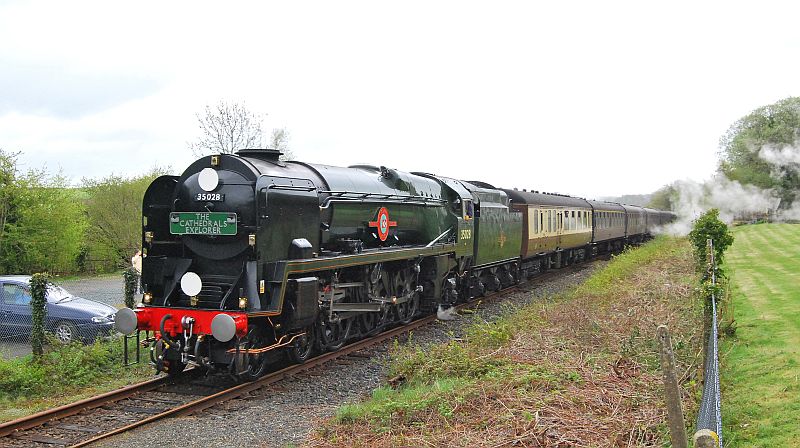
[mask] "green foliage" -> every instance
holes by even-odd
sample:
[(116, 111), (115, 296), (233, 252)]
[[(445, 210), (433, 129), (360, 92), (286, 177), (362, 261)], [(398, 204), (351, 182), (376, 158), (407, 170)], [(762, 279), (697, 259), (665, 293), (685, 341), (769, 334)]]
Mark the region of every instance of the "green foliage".
[(50, 344), (50, 349), (36, 361), (30, 356), (8, 360), (0, 360), (0, 407), (4, 407), (5, 401), (19, 399), (27, 401), (70, 392), (78, 388), (89, 386), (120, 375), (125, 371), (121, 361), (122, 337), (111, 341), (99, 341), (91, 345), (84, 345), (80, 343), (62, 344)]
[(657, 236), (654, 240), (645, 245), (639, 247), (626, 249), (622, 254), (613, 257), (612, 261), (603, 269), (593, 275), (585, 282), (573, 291), (572, 297), (587, 296), (603, 296), (609, 294), (619, 287), (628, 277), (637, 272), (643, 264), (655, 260), (668, 259), (675, 256), (681, 250), (679, 245), (674, 244), (674, 239), (664, 236)]
[(397, 390), (387, 387), (382, 387), (373, 391), (372, 399), (364, 404), (345, 405), (337, 411), (336, 418), (339, 422), (349, 423), (364, 419), (386, 425), (390, 424), (393, 415), (407, 415), (427, 409), (436, 409), (441, 416), (447, 418), (452, 417), (454, 405), (458, 402), (462, 402), (469, 393), (472, 382), (464, 379), (454, 378), (448, 378), (434, 381), (430, 384), (416, 384)]
[[(719, 275), (723, 274), (721, 267), (723, 260), (724, 252), (733, 244), (734, 238), (730, 232), (727, 225), (719, 219), (719, 209), (711, 209), (694, 221), (693, 228), (689, 234), (689, 239), (692, 244), (698, 268), (698, 270), (706, 270), (709, 259), (707, 244), (708, 239), (713, 240), (714, 254), (717, 267), (716, 273)], [(710, 276), (710, 272), (707, 272), (703, 280)]]
[(762, 188), (775, 188), (782, 200), (781, 207), (787, 207), (794, 201), (796, 193), (800, 188), (800, 178), (796, 170), (784, 168), (777, 169), (758, 156), (763, 145), (793, 145), (800, 136), (800, 97), (790, 97), (770, 105), (759, 108), (734, 123), (720, 140), (721, 152), (720, 171), (730, 179)]
[[(166, 171), (156, 167), (148, 173), (137, 177), (127, 178), (113, 175), (99, 180), (83, 179), (83, 189), (72, 188), (64, 176), (48, 174), (45, 170), (30, 170), (26, 173), (20, 173), (17, 168), (17, 153), (9, 153), (0, 149), (0, 273), (22, 273), (45, 271), (61, 273), (109, 271), (127, 265), (129, 257), (141, 246), (141, 205), (144, 192), (152, 180)], [(98, 260), (105, 261), (98, 266)]]
[(84, 257), (88, 259), (110, 259), (109, 265), (103, 266), (104, 270), (112, 270), (128, 264), (131, 255), (141, 247), (141, 232), (142, 200), (147, 187), (157, 177), (166, 173), (162, 168), (154, 168), (149, 172), (140, 176), (128, 178), (112, 175), (99, 180), (83, 179), (83, 187), (88, 196), (85, 202), (88, 225)]
[(84, 211), (78, 199), (78, 192), (70, 187), (63, 176), (49, 176), (43, 171), (31, 170), (22, 176), (15, 173), (12, 183), (5, 192), (9, 199), (9, 209), (4, 226), (3, 238), (0, 242), (0, 272), (29, 272), (36, 271), (69, 272), (75, 269), (77, 256), (80, 251), (86, 225)]
[(134, 300), (134, 296), (138, 285), (139, 279), (139, 273), (133, 266), (123, 271), (124, 289), (124, 297), (125, 307), (133, 309), (135, 305)]
[(5, 232), (6, 223), (10, 215), (12, 208), (13, 191), (15, 184), (14, 182), (16, 174), (16, 160), (17, 154), (8, 153), (0, 148), (0, 247), (2, 247), (2, 243)]
[(30, 338), (33, 354), (35, 358), (39, 358), (43, 355), (44, 333), (44, 326), (46, 315), (46, 299), (48, 287), (51, 285), (50, 276), (46, 273), (35, 273), (32, 277), (29, 283), (32, 297), (30, 302), (32, 318), (32, 328)]
[(677, 202), (678, 198), (678, 193), (673, 185), (667, 185), (653, 193), (650, 200), (645, 206), (659, 210), (673, 210), (673, 204)]
[(411, 380), (429, 384), (437, 380), (453, 377), (462, 378), (471, 378), (482, 377), (505, 364), (505, 360), (489, 356), (481, 356), (482, 354), (475, 346), (467, 345), (457, 341), (452, 341), (446, 344), (433, 347), (426, 351), (419, 347), (413, 350), (409, 350), (398, 352), (390, 367), (391, 376), (402, 376)]

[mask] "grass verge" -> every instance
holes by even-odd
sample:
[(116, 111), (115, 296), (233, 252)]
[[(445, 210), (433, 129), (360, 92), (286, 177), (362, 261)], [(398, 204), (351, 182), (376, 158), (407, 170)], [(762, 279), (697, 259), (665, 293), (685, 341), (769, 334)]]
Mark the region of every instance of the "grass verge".
[(672, 329), (679, 371), (683, 374), (687, 415), (694, 415), (699, 392), (693, 379), (700, 352), (702, 302), (696, 299), (694, 266), (687, 240), (664, 237), (617, 257), (579, 287), (567, 293), (514, 310), (492, 323), (475, 319), (462, 339), (430, 347), (397, 346), (393, 351), (389, 375), (402, 385), (381, 387), (365, 402), (345, 406), (308, 441), (309, 446), (641, 446), (668, 445), (655, 330), (662, 322)]
[[(123, 366), (123, 345), (121, 337), (106, 341), (100, 341), (90, 345), (75, 343), (68, 345), (51, 344), (40, 361), (34, 361), (32, 355), (10, 360), (0, 360), (0, 422), (8, 421), (54, 407), (69, 403), (130, 384), (142, 381), (153, 376), (153, 369), (146, 363), (128, 367)], [(134, 350), (133, 341), (129, 341), (129, 349)], [(144, 351), (143, 358), (148, 354)]]
[(787, 447), (800, 445), (800, 287), (800, 225), (786, 224), (761, 224), (734, 228), (735, 242), (726, 255), (726, 269), (732, 280), (736, 325), (736, 336), (724, 338), (721, 345), (722, 361), (721, 377), (722, 385), (723, 436), (727, 447)]

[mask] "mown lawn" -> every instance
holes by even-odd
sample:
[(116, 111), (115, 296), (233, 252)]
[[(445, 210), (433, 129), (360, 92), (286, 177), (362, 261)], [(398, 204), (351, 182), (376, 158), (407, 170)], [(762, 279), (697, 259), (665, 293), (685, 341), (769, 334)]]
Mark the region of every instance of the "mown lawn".
[(732, 281), (734, 311), (737, 327), (735, 337), (724, 338), (721, 345), (722, 359), (721, 381), (722, 385), (723, 434), (727, 447), (800, 447), (800, 225), (782, 224), (763, 224), (734, 228), (735, 242), (726, 255), (726, 269)]

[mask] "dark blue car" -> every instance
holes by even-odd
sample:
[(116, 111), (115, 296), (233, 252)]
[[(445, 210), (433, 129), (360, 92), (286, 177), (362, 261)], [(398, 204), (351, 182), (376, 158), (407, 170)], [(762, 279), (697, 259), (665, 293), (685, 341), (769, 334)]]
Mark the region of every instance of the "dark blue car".
[[(45, 329), (53, 334), (61, 342), (81, 341), (89, 343), (100, 337), (113, 333), (114, 316), (117, 310), (108, 305), (74, 296), (59, 286), (51, 286), (47, 295)], [(32, 318), (30, 303), (31, 299), (29, 284), (30, 276), (0, 276), (0, 337), (27, 337), (31, 334)]]

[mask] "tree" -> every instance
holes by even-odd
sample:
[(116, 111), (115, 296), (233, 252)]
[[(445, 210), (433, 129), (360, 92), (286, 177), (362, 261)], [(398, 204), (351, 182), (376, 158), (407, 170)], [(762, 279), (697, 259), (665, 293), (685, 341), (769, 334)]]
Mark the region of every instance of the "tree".
[(0, 148), (0, 246), (2, 246), (2, 242), (5, 231), (6, 224), (11, 213), (14, 184), (16, 172), (16, 158), (18, 154), (8, 153)]
[(262, 147), (263, 141), (262, 128), (263, 116), (254, 113), (247, 109), (244, 103), (231, 103), (221, 100), (214, 106), (206, 106), (204, 113), (196, 115), (201, 134), (195, 142), (188, 145), (197, 157), (210, 154), (231, 154), (242, 149)]
[(113, 269), (128, 264), (131, 255), (141, 247), (142, 201), (146, 189), (155, 178), (166, 173), (166, 169), (154, 168), (149, 173), (129, 178), (113, 175), (100, 179), (83, 179), (83, 187), (88, 196), (85, 201), (86, 213), (89, 222), (88, 235), (84, 248), (85, 257), (100, 259), (109, 259), (110, 263), (104, 268)]
[(789, 208), (794, 200), (800, 185), (800, 175), (796, 165), (787, 164), (783, 165), (771, 163), (764, 156), (763, 151), (768, 148), (795, 147), (800, 137), (800, 97), (790, 97), (773, 104), (759, 108), (734, 123), (720, 140), (721, 154), (719, 170), (730, 179), (745, 184), (751, 184), (764, 189), (774, 189), (781, 200), (780, 208)]
[(86, 226), (86, 218), (80, 198), (80, 192), (70, 186), (66, 179), (61, 175), (50, 176), (43, 170), (31, 170), (24, 175), (16, 175), (13, 183), (6, 193), (10, 196), (10, 209), (6, 219), (3, 238), (0, 242), (0, 272), (31, 272), (35, 271), (70, 272), (74, 270), (76, 261), (83, 239)]
[(659, 210), (664, 210), (669, 211), (673, 209), (673, 205), (677, 200), (677, 191), (673, 185), (666, 185), (653, 193), (650, 200), (646, 206), (652, 208)]

